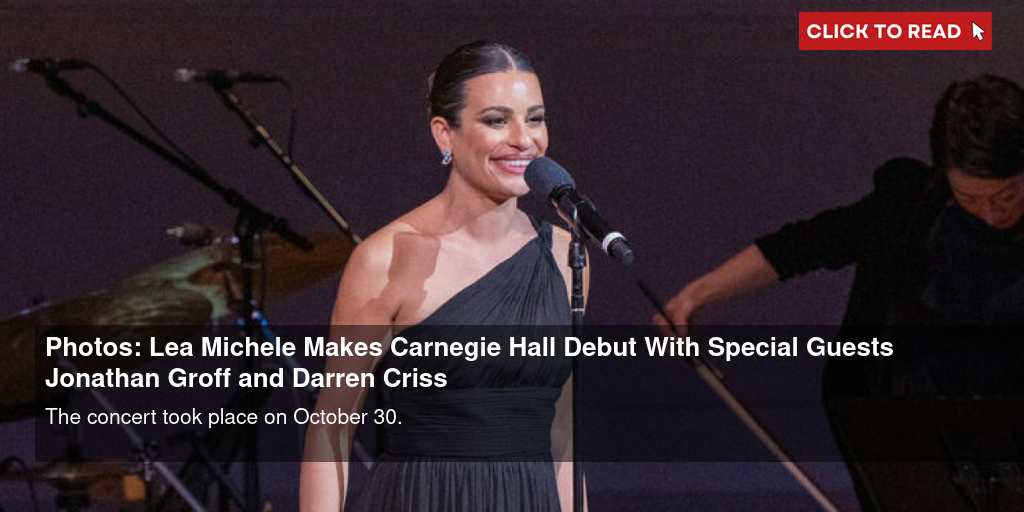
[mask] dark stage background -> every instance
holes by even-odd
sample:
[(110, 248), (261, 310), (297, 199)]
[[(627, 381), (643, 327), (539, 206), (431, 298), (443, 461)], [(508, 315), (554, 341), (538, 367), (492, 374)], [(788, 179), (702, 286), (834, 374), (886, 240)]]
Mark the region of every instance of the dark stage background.
[[(581, 188), (630, 236), (637, 253), (636, 270), (666, 297), (763, 233), (791, 219), (855, 199), (870, 190), (871, 170), (897, 154), (928, 160), (927, 132), (933, 104), (949, 82), (987, 72), (1024, 80), (1024, 11), (1012, 2), (929, 1), (781, 2), (560, 1), (469, 2), (464, 0), (351, 2), (317, 1), (0, 0), (0, 59), (46, 56), (83, 58), (99, 65), (125, 87), (167, 132), (221, 180), (288, 219), (299, 232), (329, 231), (332, 225), (295, 187), (267, 152), (249, 147), (245, 130), (206, 86), (175, 83), (170, 74), (178, 67), (253, 70), (282, 75), (294, 84), (298, 124), (294, 156), (299, 165), (361, 234), (368, 234), (438, 192), (446, 179), (426, 124), (426, 76), (442, 55), (459, 43), (483, 37), (512, 43), (532, 56), (540, 74), (550, 120), (551, 156), (573, 172)], [(184, 251), (163, 231), (185, 220), (228, 230), (234, 214), (212, 194), (96, 119), (78, 119), (73, 103), (52, 94), (37, 75), (0, 74), (0, 214), (3, 218), (0, 312), (9, 317), (39, 298), (59, 300), (110, 287), (134, 272)], [(623, 463), (595, 465), (588, 476), (593, 510), (815, 510), (815, 506), (778, 466), (770, 463)], [(797, 22), (800, 10), (934, 10), (994, 12), (991, 52), (799, 52)], [(626, 386), (612, 378), (593, 383), (588, 399), (670, 427), (680, 441), (735, 446), (736, 459), (757, 447), (705, 387), (686, 367), (624, 367), (646, 385)], [(820, 361), (797, 370), (764, 360), (733, 367), (729, 379), (764, 415), (794, 453), (818, 452), (832, 443), (818, 397)], [(851, 272), (820, 273), (705, 311), (704, 323), (833, 325), (840, 321)], [(594, 253), (589, 323), (646, 324), (651, 316), (629, 275)], [(285, 325), (327, 322), (337, 277), (267, 307), (271, 320)], [(236, 92), (281, 142), (286, 138), (289, 104), (284, 90), (274, 86), (238, 86)], [(278, 511), (295, 509), (299, 463), (263, 465), (264, 493)], [(842, 505), (856, 507), (844, 468), (835, 462), (807, 463), (811, 472)], [(32, 422), (0, 424), (0, 453), (32, 458)], [(125, 106), (90, 72), (64, 75), (119, 115), (136, 122)], [(11, 510), (28, 510), (23, 484), (2, 483), (0, 501)], [(751, 451), (750, 460), (766, 460), (763, 452)]]

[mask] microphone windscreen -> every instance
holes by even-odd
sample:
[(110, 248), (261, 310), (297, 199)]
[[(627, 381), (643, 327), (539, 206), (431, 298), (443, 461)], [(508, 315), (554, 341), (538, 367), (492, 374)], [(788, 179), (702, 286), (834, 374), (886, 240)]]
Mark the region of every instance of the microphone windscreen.
[(541, 195), (546, 200), (552, 192), (559, 188), (566, 187), (575, 188), (576, 184), (567, 170), (550, 158), (542, 157), (533, 160), (527, 167), (524, 176), (526, 182), (533, 194)]
[(184, 83), (189, 82), (195, 81), (198, 74), (197, 70), (182, 68), (178, 68), (180, 69), (175, 70), (173, 76), (175, 81)]
[(10, 68), (12, 72), (19, 73), (23, 73), (28, 71), (29, 58), (22, 58), (12, 61), (10, 64)]

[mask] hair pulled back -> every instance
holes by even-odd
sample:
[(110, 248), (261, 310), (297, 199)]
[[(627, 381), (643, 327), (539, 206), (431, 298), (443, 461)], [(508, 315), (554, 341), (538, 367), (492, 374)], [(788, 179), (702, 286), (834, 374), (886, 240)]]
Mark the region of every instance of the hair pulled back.
[(458, 47), (443, 58), (428, 79), (429, 112), (431, 117), (443, 117), (454, 129), (459, 126), (459, 113), (465, 106), (465, 82), (475, 77), (490, 73), (512, 71), (536, 72), (524, 53), (508, 45), (486, 41), (476, 41)]

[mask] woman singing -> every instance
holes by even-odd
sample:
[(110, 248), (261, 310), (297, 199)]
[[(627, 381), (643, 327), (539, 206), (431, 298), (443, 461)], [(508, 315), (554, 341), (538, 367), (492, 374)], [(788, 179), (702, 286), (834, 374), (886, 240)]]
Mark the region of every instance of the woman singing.
[[(387, 350), (392, 336), (399, 335), (415, 342), (449, 342), (455, 325), (558, 326), (562, 335), (570, 323), (567, 257), (568, 233), (532, 218), (517, 208), (517, 198), (529, 192), (523, 176), (529, 162), (544, 155), (549, 144), (540, 80), (523, 54), (507, 45), (477, 41), (457, 48), (440, 62), (430, 80), (430, 127), (444, 165), (449, 167), (448, 183), (439, 194), (367, 238), (353, 253), (342, 278), (332, 316), (333, 335), (357, 325), (374, 333), (361, 339), (385, 342), (382, 355), (328, 357), (326, 372), (361, 372), (396, 369), (404, 373), (445, 373), (445, 387), (382, 387), (380, 408), (393, 409), (400, 423), (383, 426), (384, 446), (355, 511), (403, 511), (526, 512), (570, 510), (572, 484), (570, 361), (564, 357), (510, 357), (507, 345), (500, 356), (471, 362), (462, 357), (428, 358), (398, 357)], [(345, 503), (349, 454), (355, 432), (352, 425), (309, 426), (299, 493), (302, 511), (339, 511)], [(366, 388), (325, 387), (316, 408), (326, 411), (360, 412), (364, 406)]]

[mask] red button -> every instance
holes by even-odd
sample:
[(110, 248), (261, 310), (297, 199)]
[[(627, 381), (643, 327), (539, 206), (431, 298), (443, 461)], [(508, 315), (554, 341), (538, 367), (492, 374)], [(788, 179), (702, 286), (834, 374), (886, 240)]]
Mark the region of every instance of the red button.
[(801, 12), (799, 17), (800, 31), (799, 46), (801, 50), (992, 50), (992, 12)]

